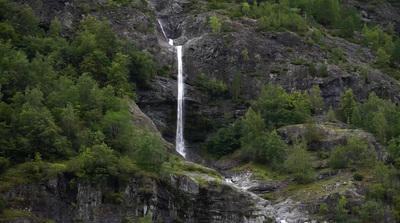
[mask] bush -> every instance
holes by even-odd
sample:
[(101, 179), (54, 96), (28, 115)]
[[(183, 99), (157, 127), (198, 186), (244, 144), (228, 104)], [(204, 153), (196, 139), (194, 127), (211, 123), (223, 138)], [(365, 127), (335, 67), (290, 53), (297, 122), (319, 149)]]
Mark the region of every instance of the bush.
[(98, 182), (106, 179), (110, 177), (117, 176), (118, 172), (118, 159), (114, 151), (106, 145), (102, 144), (103, 145), (96, 145), (91, 148), (86, 148), (83, 152), (80, 157), (79, 164), (77, 171), (77, 176), (82, 179), (88, 181), (93, 181)]
[(293, 146), (292, 151), (285, 162), (285, 167), (288, 172), (293, 174), (296, 180), (300, 183), (308, 183), (314, 180), (314, 177), (315, 173), (314, 173), (311, 159), (306, 149), (307, 147), (306, 140), (304, 139), (303, 138), (302, 143), (295, 143)]
[(360, 212), (361, 220), (362, 218), (363, 222), (380, 222), (384, 220), (385, 214), (384, 208), (381, 206), (383, 205), (375, 201), (371, 200), (366, 203), (363, 204)]
[(215, 155), (220, 156), (222, 156), (232, 152), (240, 148), (241, 128), (241, 122), (236, 122), (236, 123), (225, 128), (221, 128), (216, 134), (212, 136), (210, 140), (206, 144), (208, 152)]
[(339, 169), (347, 167), (348, 163), (348, 159), (345, 146), (340, 145), (338, 146), (336, 146), (331, 153), (330, 156), (329, 162), (331, 167), (335, 169)]
[(319, 68), (318, 72), (318, 76), (321, 77), (328, 77), (328, 66), (324, 64)]
[(3, 157), (0, 157), (0, 174), (5, 172), (6, 169), (10, 166), (10, 162), (7, 158)]
[(141, 138), (140, 138), (138, 150), (136, 152), (136, 161), (139, 167), (147, 171), (156, 172), (160, 172), (162, 165), (166, 158), (166, 152), (162, 141), (159, 136), (154, 136), (149, 132), (145, 131), (143, 134)]
[(355, 173), (354, 175), (353, 173), (353, 179), (357, 181), (362, 181), (364, 177), (363, 175), (359, 173)]

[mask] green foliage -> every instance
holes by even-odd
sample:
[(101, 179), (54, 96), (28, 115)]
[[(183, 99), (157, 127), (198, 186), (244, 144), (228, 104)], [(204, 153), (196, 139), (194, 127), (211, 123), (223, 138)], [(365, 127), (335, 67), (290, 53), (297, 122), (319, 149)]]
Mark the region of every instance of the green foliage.
[(55, 38), (60, 37), (61, 37), (62, 31), (61, 25), (58, 19), (59, 18), (56, 18), (52, 20), (50, 26), (48, 33), (47, 32), (48, 36)]
[(254, 17), (258, 18), (258, 23), (259, 29), (263, 30), (282, 31), (289, 30), (297, 32), (302, 33), (306, 32), (307, 26), (303, 18), (298, 14), (298, 10), (287, 7), (285, 4), (272, 4), (268, 2), (264, 2), (255, 10), (253, 10)]
[(322, 64), (324, 65), (321, 65), (319, 69), (317, 74), (318, 74), (319, 77), (328, 77), (328, 66), (326, 64)]
[(217, 81), (215, 77), (212, 77), (208, 82), (204, 73), (201, 73), (201, 74), (197, 76), (196, 83), (196, 87), (197, 85), (200, 89), (201, 90), (208, 93), (210, 97), (219, 97), (223, 96), (226, 92), (227, 91), (227, 87), (225, 83), (221, 81)]
[(321, 95), (321, 91), (318, 85), (316, 85), (311, 89), (310, 90), (309, 95), (311, 103), (311, 110), (314, 114), (318, 114), (322, 112), (324, 106), (324, 102)]
[(358, 106), (354, 99), (353, 89), (350, 89), (340, 95), (340, 99), (339, 106), (337, 111), (337, 115), (339, 119), (345, 122), (346, 121), (351, 118), (353, 111), (354, 107), (357, 106)]
[(316, 76), (317, 74), (317, 70), (313, 62), (312, 62), (308, 64), (308, 71), (311, 76)]
[(342, 49), (338, 47), (339, 48), (333, 48), (332, 51), (332, 58), (337, 65), (340, 61), (346, 61), (346, 57), (345, 57)]
[(160, 138), (156, 136), (154, 136), (150, 133), (146, 131), (141, 136), (135, 158), (138, 166), (145, 170), (157, 173), (161, 171), (162, 165), (166, 158), (166, 151), (164, 146)]
[(396, 163), (396, 165), (400, 164), (400, 163), (397, 163), (397, 159), (398, 161), (400, 157), (400, 136), (396, 137), (398, 138), (393, 138), (393, 139), (389, 141), (388, 151), (389, 155), (389, 161), (392, 163)]
[(241, 51), (241, 54), (244, 61), (248, 61), (249, 58), (247, 49), (245, 49)]
[(101, 122), (102, 126), (102, 130), (106, 138), (105, 142), (114, 149), (122, 153), (127, 153), (132, 154), (137, 145), (136, 144), (136, 131), (135, 127), (131, 124), (131, 117), (127, 110), (122, 110), (120, 111), (107, 111), (103, 118)]
[(241, 73), (237, 72), (234, 75), (231, 86), (230, 91), (232, 97), (234, 101), (237, 101), (239, 96), (241, 92)]
[(345, 147), (341, 145), (339, 145), (334, 148), (330, 155), (329, 163), (331, 167), (335, 169), (339, 169), (347, 167), (349, 160), (348, 162), (347, 152)]
[(375, 167), (374, 172), (374, 184), (380, 184), (383, 189), (383, 193), (385, 198), (389, 200), (396, 196), (398, 196), (400, 191), (400, 182), (397, 176), (397, 170), (395, 169), (391, 166), (387, 166), (382, 163), (383, 162), (378, 162)]
[(357, 181), (362, 181), (364, 177), (362, 174), (358, 173), (354, 173), (353, 175), (353, 179)]
[(341, 196), (341, 197), (338, 202), (335, 208), (335, 217), (337, 221), (344, 221), (346, 220), (348, 215), (348, 210), (344, 208), (347, 204), (347, 200), (345, 196)]
[(311, 110), (311, 103), (307, 94), (299, 91), (296, 91), (289, 94), (285, 92), (283, 88), (278, 85), (276, 86), (270, 83), (265, 87), (263, 88), (260, 96), (258, 100), (252, 106), (256, 111), (260, 111), (262, 117), (265, 123), (269, 127), (279, 127), (290, 124), (294, 124), (305, 123), (310, 116)]
[(221, 25), (216, 15), (214, 14), (211, 18), (209, 23), (215, 33), (219, 33), (221, 29)]
[[(99, 20), (92, 16), (86, 16), (74, 29), (68, 30), (75, 35), (70, 35), (68, 39), (62, 37), (62, 28), (58, 19), (53, 19), (47, 32), (39, 28), (39, 20), (27, 5), (9, 4), (3, 1), (1, 9), (8, 12), (0, 15), (0, 38), (11, 41), (0, 41), (0, 77), (1, 81), (0, 94), (0, 155), (9, 158), (11, 163), (20, 162), (40, 151), (44, 160), (62, 159), (75, 154), (82, 148), (91, 148), (84, 151), (86, 162), (90, 161), (87, 154), (92, 154), (95, 147), (104, 143), (122, 153), (133, 154), (137, 147), (136, 129), (131, 123), (127, 104), (122, 98), (127, 96), (135, 99), (135, 87), (146, 88), (158, 69), (147, 53), (136, 49), (133, 43), (120, 39), (107, 20)], [(41, 171), (38, 165), (30, 163), (24, 167), (33, 176)]]
[(0, 157), (0, 174), (4, 173), (6, 169), (10, 166), (10, 162), (9, 159), (8, 159), (4, 157)]
[(255, 112), (251, 108), (250, 107), (245, 118), (242, 123), (242, 133), (241, 144), (242, 152), (241, 156), (242, 160), (247, 161), (254, 160), (261, 163), (265, 163), (270, 165), (275, 168), (278, 168), (283, 162), (285, 158), (285, 144), (275, 131), (268, 133), (262, 118), (260, 114)]
[(366, 203), (363, 204), (360, 211), (360, 215), (363, 222), (380, 222), (384, 220), (385, 215), (385, 211), (383, 205), (375, 201), (371, 200)]
[(379, 47), (377, 54), (376, 61), (374, 62), (380, 66), (385, 67), (389, 65), (390, 61), (390, 56), (384, 49), (380, 48)]
[(334, 121), (336, 118), (335, 112), (334, 111), (331, 105), (328, 110), (327, 115), (329, 121)]
[(84, 180), (90, 181), (91, 180), (99, 182), (110, 177), (115, 177), (118, 173), (118, 169), (117, 165), (118, 163), (118, 159), (114, 151), (106, 145), (102, 144), (103, 145), (96, 145), (91, 148), (86, 148), (83, 152), (80, 158), (77, 170), (76, 169), (77, 176)]
[(373, 166), (375, 162), (376, 158), (376, 154), (373, 148), (368, 146), (366, 142), (357, 136), (355, 135), (349, 139), (347, 145), (345, 146), (340, 145), (335, 147), (330, 156), (330, 164), (332, 168), (339, 169), (347, 167), (350, 164), (354, 164), (358, 166), (369, 167)]
[(210, 140), (206, 144), (208, 152), (215, 155), (220, 156), (222, 156), (230, 153), (240, 148), (240, 140), (242, 133), (241, 125), (242, 127), (242, 125), (240, 121), (237, 122), (224, 128), (219, 129), (216, 134), (212, 136)]
[(308, 183), (314, 180), (314, 172), (311, 160), (311, 158), (308, 153), (306, 149), (307, 149), (307, 143), (305, 139), (303, 139), (301, 143), (297, 142), (296, 141), (291, 149), (291, 150), (290, 154), (284, 164), (285, 168), (288, 172), (293, 174), (296, 180), (300, 183)]

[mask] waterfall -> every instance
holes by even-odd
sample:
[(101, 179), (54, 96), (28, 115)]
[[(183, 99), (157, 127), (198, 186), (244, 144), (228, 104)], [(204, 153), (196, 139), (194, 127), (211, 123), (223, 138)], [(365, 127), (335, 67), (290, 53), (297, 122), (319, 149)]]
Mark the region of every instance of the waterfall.
[[(186, 154), (185, 151), (185, 145), (183, 135), (183, 117), (184, 95), (184, 83), (183, 72), (182, 51), (182, 46), (176, 46), (175, 48), (177, 53), (178, 67), (178, 86), (177, 107), (177, 121), (176, 142), (176, 149), (184, 158)], [(173, 46), (173, 40), (167, 37), (161, 22), (160, 20), (157, 20), (161, 28), (162, 32), (164, 36), (168, 41), (169, 45)]]
[(179, 153), (184, 157), (185, 157), (185, 145), (183, 135), (183, 116), (184, 94), (184, 89), (183, 72), (182, 51), (182, 46), (176, 46), (178, 63), (178, 92), (177, 103), (178, 101), (177, 110), (177, 122), (176, 143), (176, 148)]

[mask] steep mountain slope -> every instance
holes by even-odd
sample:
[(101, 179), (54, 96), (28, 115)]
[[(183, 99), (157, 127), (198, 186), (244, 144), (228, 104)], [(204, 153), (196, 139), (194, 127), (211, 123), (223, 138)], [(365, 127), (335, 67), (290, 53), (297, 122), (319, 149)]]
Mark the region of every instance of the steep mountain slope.
[[(63, 37), (73, 39), (76, 34), (72, 30), (90, 14), (99, 19), (106, 18), (121, 39), (134, 40), (138, 49), (146, 51), (163, 72), (153, 77), (148, 84), (141, 84), (131, 71), (130, 76), (136, 83), (137, 105), (130, 101), (132, 122), (140, 128), (139, 135), (146, 129), (165, 139), (164, 144), (173, 153), (176, 124), (176, 59), (174, 48), (169, 45), (161, 30), (161, 24), (168, 38), (174, 39), (175, 44), (183, 45), (184, 55), (184, 73), (186, 77), (185, 138), (188, 143), (188, 160), (218, 170), (222, 176), (212, 170), (173, 157), (164, 164), (165, 171), (158, 175), (137, 170), (132, 173), (110, 179), (95, 186), (76, 178), (73, 169), (53, 167), (52, 163), (44, 165), (42, 176), (17, 183), (15, 187), (6, 185), (1, 191), (8, 210), (0, 219), (9, 222), (45, 222), (49, 219), (58, 222), (276, 222), (336, 221), (361, 218), (357, 206), (361, 206), (369, 195), (380, 201), (379, 188), (371, 192), (370, 188), (376, 183), (373, 167), (355, 162), (347, 168), (334, 169), (327, 158), (339, 145), (347, 145), (355, 137), (361, 138), (370, 151), (376, 152), (376, 160), (388, 163), (388, 143), (367, 132), (357, 129), (352, 120), (347, 119), (347, 124), (330, 118), (327, 113), (330, 106), (339, 111), (343, 93), (352, 88), (356, 102), (367, 102), (371, 92), (394, 103), (400, 103), (400, 84), (391, 73), (376, 66), (377, 50), (362, 42), (361, 30), (357, 31), (354, 39), (347, 40), (335, 36), (331, 30), (313, 21), (306, 33), (268, 31), (259, 29), (259, 20), (247, 16), (232, 18), (224, 8), (211, 9), (207, 6), (213, 2), (202, 1), (170, 0), (133, 1), (126, 4), (121, 1), (46, 1), (36, 0), (28, 2), (14, 1), (20, 4), (29, 4), (40, 19), (40, 27), (49, 31), (51, 22), (57, 17), (61, 25)], [(284, 171), (275, 169), (268, 165), (255, 162), (245, 163), (241, 158), (241, 151), (222, 156), (214, 156), (207, 151), (206, 144), (221, 129), (244, 117), (249, 108), (262, 93), (264, 86), (269, 83), (279, 84), (287, 92), (307, 91), (318, 85), (324, 104), (321, 112), (315, 112), (312, 123), (279, 127), (277, 133), (286, 145), (295, 147), (302, 137), (311, 139), (306, 146), (310, 154), (316, 181), (305, 185), (299, 185), (293, 176)], [(390, 20), (393, 25), (393, 32), (398, 32), (400, 14), (397, 3), (378, 4), (360, 1), (347, 1), (343, 4), (354, 6), (361, 15), (361, 20), (369, 24), (378, 24), (385, 28)], [(387, 202), (379, 209), (386, 214), (377, 221), (394, 222), (394, 204)], [(215, 31), (208, 21), (215, 15), (222, 24), (223, 31)], [(23, 164), (15, 167), (17, 173), (7, 172), (6, 179), (25, 171)], [(239, 93), (234, 94), (234, 81), (236, 76), (240, 76)], [(230, 2), (226, 6), (231, 9), (240, 5)], [(361, 174), (364, 179), (356, 180), (355, 173)], [(382, 195), (388, 200), (397, 199)], [(316, 38), (318, 32), (322, 35)]]

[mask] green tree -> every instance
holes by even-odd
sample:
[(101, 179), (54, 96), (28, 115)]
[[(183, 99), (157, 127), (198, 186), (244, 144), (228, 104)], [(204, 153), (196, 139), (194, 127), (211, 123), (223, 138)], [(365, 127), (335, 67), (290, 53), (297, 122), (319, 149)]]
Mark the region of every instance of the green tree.
[(327, 116), (329, 121), (334, 121), (336, 118), (335, 112), (334, 111), (332, 107), (333, 106), (329, 106), (328, 113), (327, 111)]
[(346, 92), (341, 94), (340, 97), (339, 108), (338, 106), (337, 114), (340, 120), (345, 121), (346, 121), (351, 118), (353, 111), (353, 110), (357, 104), (354, 99), (354, 96), (352, 88), (346, 91)]
[(206, 144), (208, 152), (209, 152), (214, 155), (221, 156), (228, 154), (240, 148), (240, 140), (242, 133), (241, 125), (241, 121), (239, 121), (235, 123), (224, 128), (219, 129), (216, 134), (213, 135), (210, 140)]
[(363, 123), (362, 122), (362, 118), (360, 112), (359, 106), (355, 106), (352, 112), (351, 121), (351, 123), (352, 127), (359, 128), (361, 128)]
[(382, 208), (383, 205), (375, 201), (371, 200), (366, 203), (363, 204), (360, 211), (360, 215), (362, 220), (367, 223), (368, 222), (374, 223), (375, 222), (380, 222), (384, 221), (385, 215), (385, 211), (383, 207)]
[(390, 60), (392, 64), (399, 64), (400, 62), (400, 40), (397, 40), (395, 44), (395, 46), (392, 53)]
[(216, 15), (215, 14), (211, 17), (210, 24), (210, 25), (215, 33), (219, 33), (220, 31), (221, 24), (220, 23)]
[(379, 141), (383, 143), (386, 143), (386, 132), (389, 126), (384, 114), (382, 113), (384, 112), (380, 111), (379, 112), (375, 114), (373, 119), (372, 122), (375, 127), (373, 132)]
[(56, 18), (51, 21), (49, 30), (47, 34), (48, 34), (48, 36), (55, 38), (61, 37), (62, 31), (61, 25), (58, 19), (59, 18)]
[(386, 67), (390, 62), (390, 56), (384, 49), (380, 48), (379, 47), (377, 54), (376, 61), (374, 62), (382, 67)]
[(247, 2), (243, 2), (241, 5), (241, 10), (242, 14), (246, 16), (250, 15), (251, 11), (250, 6)]
[(268, 134), (268, 137), (264, 151), (260, 151), (260, 156), (264, 156), (266, 160), (267, 163), (273, 167), (278, 169), (283, 163), (285, 159), (286, 155), (285, 150), (286, 146), (282, 139), (281, 138), (277, 133), (276, 131), (272, 131), (272, 132)]
[(254, 160), (258, 154), (259, 149), (266, 140), (266, 127), (262, 118), (261, 117), (260, 113), (256, 113), (252, 108), (249, 108), (243, 121), (242, 132), (241, 145), (242, 151), (243, 149), (242, 155), (242, 159), (246, 161)]
[(296, 142), (291, 149), (291, 152), (284, 164), (286, 169), (288, 172), (293, 174), (296, 180), (300, 183), (308, 183), (314, 180), (314, 172), (312, 164), (311, 159), (306, 149), (307, 149), (307, 145), (306, 140), (303, 139), (301, 143)]
[(129, 152), (131, 155), (136, 147), (135, 132), (135, 128), (131, 120), (130, 114), (125, 110), (118, 111), (107, 111), (101, 122), (103, 132), (106, 137), (106, 141), (107, 145), (109, 145), (113, 148), (122, 153)]
[(118, 175), (118, 170), (117, 166), (118, 164), (118, 159), (114, 151), (106, 145), (102, 144), (103, 145), (96, 145), (91, 148), (86, 148), (81, 155), (78, 166), (77, 171), (77, 176), (83, 180), (89, 181), (100, 182), (110, 177), (114, 177)]
[(131, 84), (129, 82), (129, 76), (130, 72), (129, 68), (130, 64), (130, 59), (128, 55), (125, 55), (121, 53), (117, 53), (112, 63), (108, 73), (107, 76), (107, 83), (114, 87), (115, 90), (117, 95), (121, 96), (125, 95), (129, 95), (133, 97)]
[(348, 156), (351, 160), (356, 161), (361, 161), (364, 157), (368, 148), (368, 146), (366, 142), (357, 136), (355, 135), (349, 139), (346, 147)]
[(348, 210), (345, 209), (345, 207), (347, 204), (346, 196), (341, 196), (341, 197), (338, 202), (338, 203), (335, 208), (335, 216), (336, 220), (341, 221), (345, 221), (347, 218), (348, 214)]
[(331, 167), (335, 169), (339, 169), (347, 167), (349, 161), (348, 160), (347, 152), (345, 147), (341, 145), (337, 145), (332, 151), (329, 158), (329, 163)]
[(322, 112), (324, 105), (324, 104), (323, 100), (321, 96), (321, 91), (318, 85), (315, 85), (310, 91), (309, 95), (311, 103), (312, 109), (312, 111), (316, 114), (318, 114)]
[(151, 135), (151, 132), (145, 131), (141, 136), (135, 158), (137, 165), (147, 171), (155, 172), (157, 173), (161, 171), (162, 165), (166, 158), (166, 153), (165, 148), (160, 138), (161, 137)]

